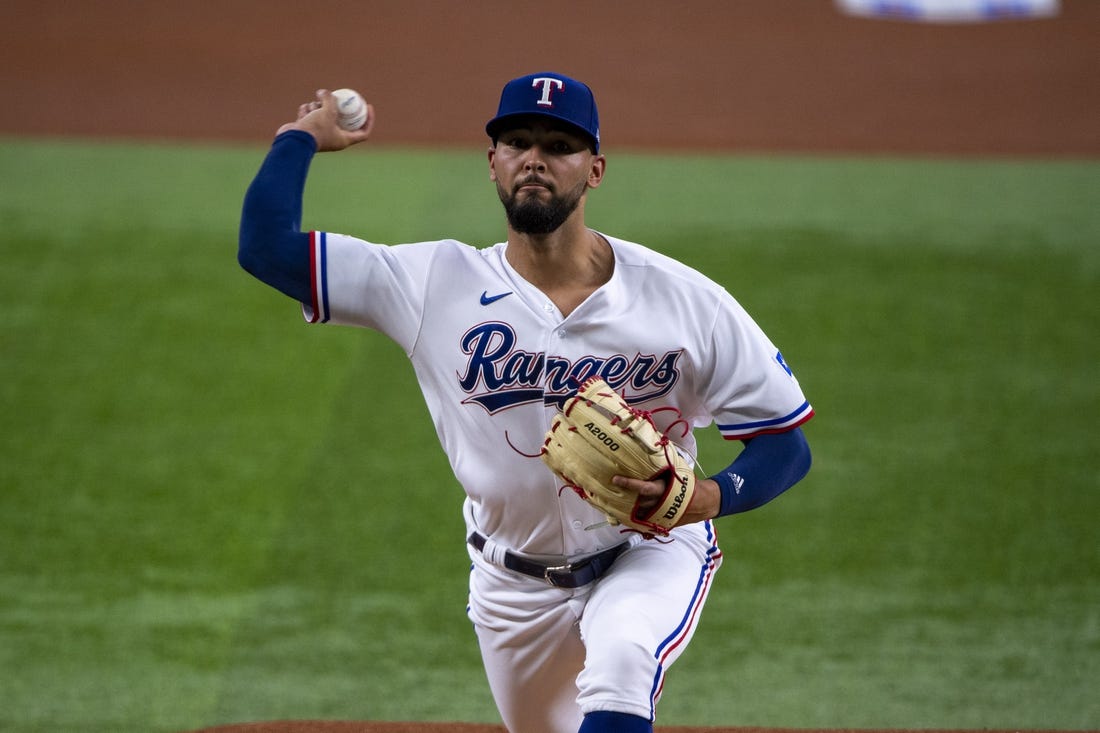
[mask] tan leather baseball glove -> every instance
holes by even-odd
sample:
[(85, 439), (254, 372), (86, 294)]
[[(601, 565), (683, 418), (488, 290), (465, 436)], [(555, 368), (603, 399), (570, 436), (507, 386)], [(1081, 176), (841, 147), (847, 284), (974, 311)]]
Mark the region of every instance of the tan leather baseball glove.
[[(630, 407), (623, 398), (601, 378), (593, 377), (586, 381), (576, 395), (568, 400), (552, 423), (541, 451), (541, 458), (571, 489), (605, 513), (610, 524), (626, 526), (648, 536), (668, 534), (683, 514), (694, 495), (696, 483), (694, 472), (669, 439), (656, 428), (649, 413)], [(639, 507), (639, 497), (635, 492), (615, 486), (610, 479), (616, 475), (664, 483), (666, 490), (655, 508), (647, 511)]]

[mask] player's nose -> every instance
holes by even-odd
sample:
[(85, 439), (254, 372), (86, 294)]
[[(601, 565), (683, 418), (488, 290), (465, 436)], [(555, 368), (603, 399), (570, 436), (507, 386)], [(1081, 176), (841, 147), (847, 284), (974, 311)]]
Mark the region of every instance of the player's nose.
[(539, 145), (534, 144), (527, 149), (524, 154), (523, 166), (525, 171), (541, 171), (546, 169), (546, 166), (544, 153)]

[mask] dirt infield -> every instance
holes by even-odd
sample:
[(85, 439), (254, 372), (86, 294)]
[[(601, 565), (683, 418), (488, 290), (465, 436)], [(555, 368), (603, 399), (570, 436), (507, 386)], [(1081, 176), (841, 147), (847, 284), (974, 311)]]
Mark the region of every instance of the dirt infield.
[[(1100, 1), (1065, 0), (1059, 18), (950, 26), (842, 17), (827, 0), (695, 0), (687, 5), (650, 0), (619, 4), (560, 0), (549, 19), (544, 4), (483, 0), (474, 3), (401, 0), (349, 3), (338, 0), (223, 0), (216, 4), (168, 3), (134, 0), (64, 3), (53, 0), (7, 0), (0, 30), (0, 81), (16, 108), (0, 118), (0, 134), (263, 142), (319, 86), (360, 88), (379, 111), (374, 140), (381, 144), (484, 146), (483, 125), (494, 109), (502, 82), (511, 76), (542, 69), (559, 70), (590, 81), (600, 102), (605, 147), (697, 150), (1071, 156), (1100, 157), (1100, 54)], [(497, 725), (279, 720), (207, 728), (202, 733), (504, 733)], [(657, 727), (663, 733), (794, 733), (780, 729)]]
[(378, 109), (375, 141), (384, 144), (485, 144), (482, 126), (495, 106), (503, 79), (548, 68), (588, 80), (600, 99), (604, 144), (611, 151), (627, 147), (967, 154), (1100, 155), (1100, 95), (1095, 90), (1100, 71), (1100, 4), (1094, 0), (1063, 0), (1061, 16), (1051, 19), (955, 25), (922, 24), (844, 17), (829, 0), (694, 0), (688, 4), (641, 0), (625, 3), (555, 2), (552, 17), (541, 4), (496, 0), (468, 3), (431, 0), (375, 0), (371, 2), (224, 0), (216, 4), (152, 3), (135, 0), (65, 3), (54, 0), (7, 0), (0, 30), (0, 82), (17, 107), (0, 119), (0, 133), (264, 140), (319, 86), (359, 88)]

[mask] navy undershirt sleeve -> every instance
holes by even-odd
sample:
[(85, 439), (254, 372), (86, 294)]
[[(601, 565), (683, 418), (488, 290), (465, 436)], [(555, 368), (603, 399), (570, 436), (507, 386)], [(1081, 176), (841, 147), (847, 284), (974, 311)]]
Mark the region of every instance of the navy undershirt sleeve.
[(745, 447), (732, 464), (722, 471), (710, 477), (719, 484), (722, 498), (719, 516), (745, 512), (763, 505), (775, 498), (803, 478), (810, 469), (811, 455), (807, 440), (800, 427), (785, 432), (761, 435), (745, 441)]
[(300, 231), (304, 186), (312, 158), (316, 151), (316, 144), (312, 135), (292, 129), (278, 136), (246, 193), (240, 221), (238, 259), (241, 266), (252, 275), (300, 302), (310, 302), (312, 295), (310, 268), (309, 235)]

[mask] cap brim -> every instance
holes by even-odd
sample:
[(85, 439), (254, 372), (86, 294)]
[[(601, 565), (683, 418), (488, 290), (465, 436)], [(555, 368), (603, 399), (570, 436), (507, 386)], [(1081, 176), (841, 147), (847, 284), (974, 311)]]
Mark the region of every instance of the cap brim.
[(490, 138), (495, 142), (501, 133), (508, 129), (512, 129), (522, 126), (523, 119), (540, 118), (548, 118), (560, 123), (562, 127), (567, 129), (588, 141), (593, 150), (599, 152), (599, 143), (589, 131), (566, 118), (550, 112), (543, 112), (525, 111), (495, 117), (487, 123), (485, 129)]

